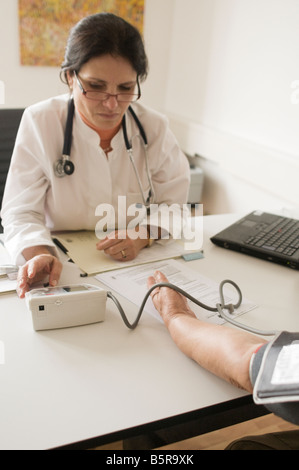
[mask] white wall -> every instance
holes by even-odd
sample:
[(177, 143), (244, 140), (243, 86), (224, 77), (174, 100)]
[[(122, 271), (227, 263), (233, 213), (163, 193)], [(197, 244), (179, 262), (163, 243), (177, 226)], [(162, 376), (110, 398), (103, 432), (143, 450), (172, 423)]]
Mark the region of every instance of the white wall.
[[(195, 159), (195, 163), (204, 168), (206, 184), (202, 195), (206, 213), (230, 212), (255, 208), (276, 208), (298, 209), (299, 197), (298, 175), (299, 171), (299, 55), (299, 0), (145, 0), (145, 42), (150, 64), (150, 74), (147, 81), (143, 86), (143, 102), (168, 114), (173, 129), (183, 149), (190, 155), (198, 154), (202, 157)], [(66, 91), (59, 78), (59, 67), (20, 67), (17, 0), (0, 0), (0, 107), (24, 107), (35, 102)]]
[(65, 92), (66, 88), (61, 82), (59, 78), (59, 68), (49, 67), (29, 67), (20, 65), (19, 45), (18, 12), (18, 0), (0, 0), (0, 80), (4, 83), (5, 89), (5, 103), (0, 107), (10, 107), (12, 108), (23, 107), (51, 96)]
[(165, 106), (182, 147), (192, 155), (196, 153), (206, 158), (196, 163), (205, 166), (209, 187), (204, 193), (205, 208), (210, 212), (227, 211), (254, 205), (293, 206), (299, 204), (299, 116), (298, 93), (299, 61), (299, 0), (175, 0), (175, 8), (168, 87)]

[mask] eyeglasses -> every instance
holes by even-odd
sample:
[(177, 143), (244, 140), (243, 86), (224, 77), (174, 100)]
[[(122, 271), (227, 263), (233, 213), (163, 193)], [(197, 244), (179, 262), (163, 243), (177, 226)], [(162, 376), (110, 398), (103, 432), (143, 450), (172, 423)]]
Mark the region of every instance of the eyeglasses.
[(97, 101), (107, 101), (110, 97), (114, 97), (116, 98), (118, 102), (134, 102), (138, 100), (141, 96), (141, 92), (138, 77), (137, 78), (137, 86), (138, 92), (137, 94), (133, 93), (124, 93), (112, 94), (104, 92), (87, 90), (84, 89), (82, 84), (76, 72), (74, 70), (74, 74), (76, 78), (79, 87), (82, 93), (87, 99)]

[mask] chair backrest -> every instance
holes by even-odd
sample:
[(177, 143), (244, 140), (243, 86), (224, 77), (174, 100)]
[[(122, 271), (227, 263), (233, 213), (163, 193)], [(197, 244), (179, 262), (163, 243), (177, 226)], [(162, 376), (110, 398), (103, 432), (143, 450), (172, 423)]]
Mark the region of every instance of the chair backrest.
[[(14, 146), (16, 137), (20, 122), (24, 109), (0, 109), (0, 209), (2, 205), (3, 194), (9, 167)], [(0, 233), (2, 230), (0, 224)], [(0, 221), (1, 224), (1, 218)]]

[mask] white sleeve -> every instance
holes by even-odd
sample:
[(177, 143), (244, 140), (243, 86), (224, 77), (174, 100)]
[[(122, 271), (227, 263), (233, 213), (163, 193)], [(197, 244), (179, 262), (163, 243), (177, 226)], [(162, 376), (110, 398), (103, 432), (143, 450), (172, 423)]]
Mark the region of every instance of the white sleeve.
[(3, 199), (3, 203), (1, 212), (2, 222), (4, 229), (4, 239), (6, 247), (14, 263), (21, 266), (25, 261), (22, 255), (22, 251), (26, 248), (34, 246), (44, 245), (49, 247), (56, 252), (55, 246), (51, 238), (50, 231), (46, 228), (44, 212), (45, 197), (50, 184), (47, 175), (49, 170), (42, 138), (36, 123), (29, 110), (25, 110), (19, 129), (8, 175)]

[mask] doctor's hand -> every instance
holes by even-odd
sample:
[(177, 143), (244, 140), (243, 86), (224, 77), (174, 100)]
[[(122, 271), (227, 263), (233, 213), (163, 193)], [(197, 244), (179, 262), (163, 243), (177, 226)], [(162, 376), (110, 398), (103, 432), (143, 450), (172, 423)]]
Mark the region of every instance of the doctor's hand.
[(17, 293), (20, 298), (24, 298), (26, 292), (28, 292), (33, 284), (41, 281), (47, 277), (50, 287), (55, 287), (58, 283), (62, 269), (62, 263), (54, 256), (52, 254), (44, 253), (45, 254), (40, 254), (33, 257), (26, 262), (26, 264), (19, 268), (18, 276), (17, 281)]
[(103, 250), (106, 254), (111, 256), (114, 259), (120, 261), (129, 261), (133, 260), (137, 256), (141, 249), (145, 248), (149, 243), (147, 231), (146, 227), (138, 227), (138, 235), (137, 239), (135, 230), (122, 230), (112, 231), (109, 235), (99, 242), (98, 242), (96, 246), (98, 250)]

